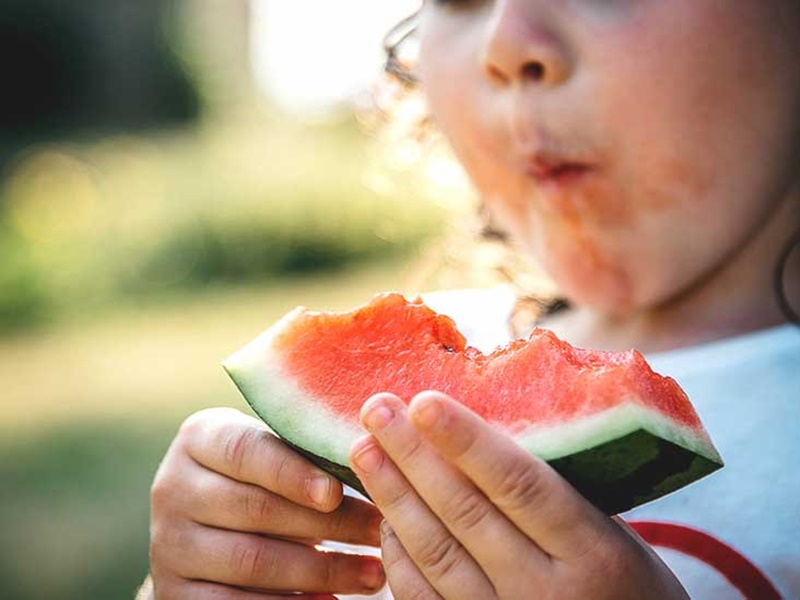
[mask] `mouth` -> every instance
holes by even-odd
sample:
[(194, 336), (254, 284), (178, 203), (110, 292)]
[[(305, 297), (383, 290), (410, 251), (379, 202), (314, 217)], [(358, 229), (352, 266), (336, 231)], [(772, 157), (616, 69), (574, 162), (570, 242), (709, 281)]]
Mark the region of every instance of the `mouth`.
[(528, 175), (541, 185), (550, 185), (563, 186), (575, 183), (585, 178), (594, 171), (594, 167), (587, 163), (557, 158), (548, 158), (540, 156), (534, 156), (527, 161), (526, 168)]

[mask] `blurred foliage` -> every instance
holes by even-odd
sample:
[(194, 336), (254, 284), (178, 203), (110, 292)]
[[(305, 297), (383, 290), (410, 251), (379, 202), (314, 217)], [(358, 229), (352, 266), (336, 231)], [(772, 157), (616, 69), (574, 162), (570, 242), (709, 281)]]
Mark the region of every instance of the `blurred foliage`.
[(378, 291), (394, 286), (407, 265), (407, 260), (370, 263), (335, 273), (318, 272), (244, 286), (226, 286), (185, 297), (181, 302), (121, 307), (100, 317), (58, 322), (48, 329), (0, 339), (0, 482), (0, 597), (4, 600), (103, 600), (130, 599), (147, 570), (148, 546), (148, 493), (154, 472), (180, 422), (191, 412), (211, 406), (228, 405), (245, 411), (247, 406), (218, 362), (297, 304), (335, 310), (354, 306)]
[(141, 0), (137, 3), (118, 0), (88, 0), (67, 4), (53, 0), (4, 0), (0, 16), (0, 59), (4, 79), (9, 85), (0, 96), (0, 164), (17, 148), (34, 140), (92, 132), (110, 133), (141, 128), (193, 122), (199, 116), (200, 104), (199, 94), (170, 42), (166, 25), (179, 6), (178, 0)]
[(68, 5), (52, 0), (8, 0), (0, 14), (0, 54), (9, 64), (6, 73), (13, 85), (0, 101), (0, 334), (43, 324), (77, 312), (92, 313), (106, 306), (161, 297), (178, 297), (210, 285), (261, 281), (308, 271), (340, 268), (352, 262), (406, 251), (437, 230), (442, 212), (421, 193), (422, 178), (380, 163), (384, 156), (352, 117), (308, 124), (278, 113), (258, 97), (249, 78), (248, 3), (193, 0), (146, 1), (133, 4), (119, 0), (98, 0)]
[[(152, 476), (180, 420), (192, 410), (221, 403), (244, 407), (217, 361), (299, 302), (324, 309), (351, 306), (379, 290), (403, 286), (401, 272), (417, 255), (423, 241), (438, 234), (453, 200), (414, 167), (421, 151), (418, 143), (389, 147), (367, 136), (353, 117), (307, 124), (275, 112), (248, 81), (248, 3), (243, 0), (148, 0), (136, 3), (112, 0), (65, 3), (55, 0), (6, 0), (0, 13), (0, 55), (7, 85), (0, 97), (0, 390), (0, 599), (129, 598), (147, 570), (148, 490)], [(454, 179), (443, 161), (436, 171), (441, 181)]]
[(32, 148), (14, 162), (1, 192), (5, 209), (0, 215), (0, 248), (5, 259), (0, 266), (0, 331), (24, 328), (74, 311), (92, 311), (109, 304), (162, 295), (177, 295), (210, 285), (257, 281), (313, 270), (339, 268), (351, 262), (404, 252), (438, 230), (443, 212), (412, 189), (415, 180), (384, 174), (382, 191), (363, 185), (371, 142), (351, 123), (329, 125), (206, 129), (190, 134), (157, 138), (125, 136), (83, 144), (50, 144)]
[(19, 329), (39, 321), (46, 311), (45, 307), (46, 301), (43, 286), (40, 282), (38, 269), (34, 263), (28, 247), (14, 235), (0, 232), (0, 299), (0, 332)]
[(107, 422), (103, 428), (95, 425), (71, 426), (30, 437), (25, 443), (12, 445), (6, 440), (0, 441), (0, 478), (3, 482), (0, 494), (3, 510), (0, 514), (0, 529), (3, 533), (3, 557), (0, 561), (0, 597), (7, 599), (46, 599), (50, 598), (99, 599), (131, 598), (148, 567), (148, 509), (146, 493), (161, 455), (165, 452), (174, 430), (170, 424)]

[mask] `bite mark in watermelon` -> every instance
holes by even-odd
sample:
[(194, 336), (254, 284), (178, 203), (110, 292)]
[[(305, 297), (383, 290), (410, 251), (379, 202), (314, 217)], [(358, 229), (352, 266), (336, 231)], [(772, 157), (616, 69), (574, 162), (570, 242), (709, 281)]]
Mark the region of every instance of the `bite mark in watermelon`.
[(419, 299), (409, 301), (399, 294), (382, 294), (360, 309), (343, 313), (310, 312), (300, 306), (222, 363), (254, 411), (282, 438), (345, 483), (365, 494), (364, 488), (348, 466), (348, 452), (352, 443), (366, 432), (358, 422), (362, 404), (376, 392), (391, 392), (408, 401), (420, 391), (434, 389), (448, 394), (509, 435), (526, 450), (546, 460), (594, 504), (609, 514), (616, 514), (675, 490), (720, 468), (723, 463), (685, 393), (673, 379), (655, 374), (638, 351), (615, 353), (576, 349), (543, 328), (535, 330), (527, 340), (516, 340), (486, 355), (468, 345), (452, 320), (431, 310)]

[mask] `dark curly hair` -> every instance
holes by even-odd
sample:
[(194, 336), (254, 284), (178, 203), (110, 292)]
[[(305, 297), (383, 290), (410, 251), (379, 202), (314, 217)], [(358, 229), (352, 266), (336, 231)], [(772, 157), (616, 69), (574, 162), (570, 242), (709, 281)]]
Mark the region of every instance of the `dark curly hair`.
[(415, 87), (418, 81), (413, 69), (402, 57), (401, 53), (404, 46), (414, 34), (416, 30), (420, 11), (418, 10), (396, 23), (383, 38), (383, 46), (385, 54), (385, 71), (396, 80), (405, 86)]

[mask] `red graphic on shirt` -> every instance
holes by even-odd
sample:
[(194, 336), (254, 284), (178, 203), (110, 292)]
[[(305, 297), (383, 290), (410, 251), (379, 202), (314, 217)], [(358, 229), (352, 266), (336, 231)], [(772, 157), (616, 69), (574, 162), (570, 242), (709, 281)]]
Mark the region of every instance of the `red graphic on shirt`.
[(672, 549), (698, 559), (718, 571), (738, 590), (749, 600), (781, 600), (781, 595), (760, 569), (744, 556), (733, 548), (709, 534), (686, 526), (661, 522), (633, 521), (628, 524), (650, 545)]

